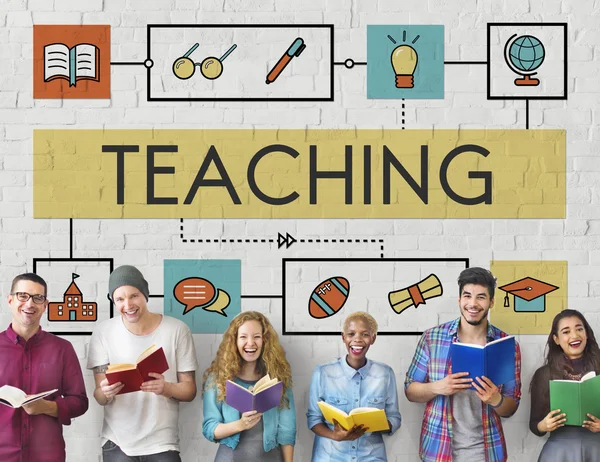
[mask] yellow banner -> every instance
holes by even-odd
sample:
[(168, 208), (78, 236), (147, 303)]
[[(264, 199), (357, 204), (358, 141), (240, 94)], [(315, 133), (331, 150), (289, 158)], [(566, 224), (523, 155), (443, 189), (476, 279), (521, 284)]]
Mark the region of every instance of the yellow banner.
[(202, 130), (34, 130), (34, 217), (39, 218), (564, 218), (566, 209), (565, 169), (566, 165), (565, 130), (378, 130), (324, 129), (302, 130), (248, 130), (244, 129)]

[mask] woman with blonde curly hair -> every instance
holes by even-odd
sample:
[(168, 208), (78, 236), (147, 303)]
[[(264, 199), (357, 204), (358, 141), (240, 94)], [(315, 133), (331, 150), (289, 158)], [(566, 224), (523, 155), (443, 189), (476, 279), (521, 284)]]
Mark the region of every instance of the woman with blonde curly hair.
[[(225, 333), (214, 360), (204, 374), (203, 387), (204, 418), (202, 428), (204, 436), (210, 441), (220, 443), (214, 462), (292, 462), (296, 433), (296, 418), (292, 390), (291, 369), (277, 335), (270, 322), (263, 314), (253, 311), (241, 313), (233, 319)], [(252, 411), (241, 413), (225, 403), (225, 393), (226, 381), (230, 380), (246, 388), (250, 388), (266, 374), (283, 382), (283, 393), (280, 406), (269, 410), (262, 414)]]

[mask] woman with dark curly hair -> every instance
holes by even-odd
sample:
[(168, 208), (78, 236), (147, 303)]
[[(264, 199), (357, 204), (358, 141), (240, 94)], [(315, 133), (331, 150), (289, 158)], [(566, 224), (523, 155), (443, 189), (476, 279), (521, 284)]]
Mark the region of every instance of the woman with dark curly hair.
[[(253, 311), (241, 313), (233, 319), (225, 333), (214, 360), (204, 374), (203, 387), (204, 418), (202, 428), (203, 434), (208, 440), (220, 443), (214, 462), (291, 462), (293, 458), (293, 450), (296, 434), (296, 418), (292, 390), (291, 369), (277, 335), (270, 322), (263, 314)], [(283, 383), (283, 393), (280, 406), (269, 410), (262, 414), (252, 411), (241, 413), (225, 403), (226, 380), (230, 380), (246, 388), (250, 388), (267, 373)]]
[(582, 427), (565, 426), (566, 414), (557, 409), (550, 410), (549, 380), (580, 380), (582, 376), (591, 371), (600, 373), (600, 350), (593, 331), (584, 316), (576, 310), (566, 309), (555, 316), (547, 342), (547, 353), (544, 365), (535, 372), (530, 388), (531, 396), (530, 430), (540, 437), (550, 432), (550, 437), (546, 442), (537, 462), (591, 462), (600, 460), (600, 419), (588, 413)]

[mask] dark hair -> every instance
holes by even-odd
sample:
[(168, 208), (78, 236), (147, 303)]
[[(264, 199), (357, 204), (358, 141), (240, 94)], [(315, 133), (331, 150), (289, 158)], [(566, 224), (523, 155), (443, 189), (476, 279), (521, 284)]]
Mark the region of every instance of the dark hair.
[[(546, 347), (546, 356), (544, 364), (535, 374), (530, 386), (530, 393), (533, 389), (536, 376), (542, 376), (541, 369), (547, 370), (540, 379), (545, 380), (564, 379), (564, 372), (572, 373), (573, 372), (570, 362), (564, 353), (560, 345), (556, 344), (553, 336), (558, 336), (558, 327), (561, 320), (570, 317), (576, 317), (580, 319), (586, 332), (587, 342), (583, 353), (584, 371), (586, 372), (593, 371), (600, 372), (600, 349), (592, 329), (582, 313), (576, 310), (570, 309), (565, 309), (557, 314), (554, 318), (551, 327), (551, 331), (548, 336)], [(545, 390), (548, 394), (547, 387), (539, 387)], [(547, 399), (545, 394), (542, 398)]]
[(474, 284), (483, 286), (487, 288), (490, 298), (493, 299), (495, 294), (496, 279), (489, 270), (479, 267), (475, 267), (471, 268), (467, 268), (461, 272), (458, 278), (459, 292), (459, 296), (461, 295), (465, 285), (470, 284)]
[(44, 296), (48, 295), (47, 294), (47, 284), (45, 280), (37, 274), (33, 273), (24, 273), (15, 277), (12, 282), (10, 293), (14, 292), (16, 284), (20, 281), (31, 281), (38, 284), (42, 285), (44, 289)]
[(561, 348), (554, 340), (554, 336), (558, 336), (558, 327), (561, 320), (570, 317), (576, 317), (580, 319), (584, 326), (587, 339), (583, 355), (585, 371), (600, 370), (600, 349), (592, 329), (582, 313), (576, 310), (570, 309), (566, 309), (557, 314), (553, 321), (550, 334), (549, 334), (546, 347), (547, 351), (545, 364), (549, 366), (552, 376), (560, 374), (560, 377), (554, 377), (562, 379), (562, 374), (565, 367), (570, 368)]

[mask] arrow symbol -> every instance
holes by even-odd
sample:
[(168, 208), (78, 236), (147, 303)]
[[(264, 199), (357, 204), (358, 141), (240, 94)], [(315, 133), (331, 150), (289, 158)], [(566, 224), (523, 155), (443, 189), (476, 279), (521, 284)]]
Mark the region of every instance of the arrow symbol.
[(288, 248), (297, 241), (295, 238), (288, 233), (287, 232), (285, 236), (280, 233), (278, 233), (277, 244), (278, 242), (278, 248), (280, 248), (285, 245), (287, 249)]

